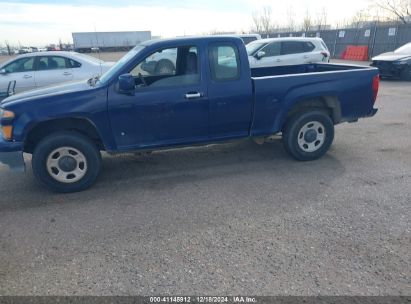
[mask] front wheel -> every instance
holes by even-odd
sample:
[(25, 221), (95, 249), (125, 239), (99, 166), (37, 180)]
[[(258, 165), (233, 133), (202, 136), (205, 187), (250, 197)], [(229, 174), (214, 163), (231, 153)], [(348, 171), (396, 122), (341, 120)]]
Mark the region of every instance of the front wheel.
[(284, 146), (287, 152), (296, 159), (302, 161), (309, 161), (317, 159), (321, 157), (329, 150), (334, 138), (334, 124), (330, 117), (326, 112), (319, 110), (313, 110), (313, 111), (297, 113), (287, 122), (283, 134), (283, 140)]
[(33, 154), (32, 162), (33, 174), (42, 184), (54, 191), (63, 193), (76, 192), (84, 190), (91, 186), (95, 181), (99, 173), (101, 164), (101, 155), (96, 145), (86, 137), (81, 134), (73, 132), (61, 132), (51, 135), (43, 139), (36, 147)]

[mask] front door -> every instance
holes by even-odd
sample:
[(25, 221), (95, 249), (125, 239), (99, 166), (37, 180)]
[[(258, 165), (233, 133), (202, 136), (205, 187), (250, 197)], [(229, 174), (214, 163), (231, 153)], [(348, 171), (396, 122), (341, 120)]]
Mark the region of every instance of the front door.
[(34, 57), (24, 57), (14, 61), (10, 63), (4, 67), (5, 73), (0, 75), (0, 92), (5, 92), (10, 81), (16, 81), (16, 85), (15, 92), (17, 93), (33, 89), (35, 88), (34, 71)]
[(120, 150), (127, 150), (166, 146), (176, 144), (193, 143), (208, 140), (209, 103), (207, 95), (207, 91), (200, 68), (200, 54), (196, 46), (180, 46), (175, 48), (162, 50), (150, 55), (128, 72), (134, 76), (136, 85), (136, 91), (134, 96), (125, 95), (118, 92), (117, 84), (112, 85), (109, 90), (109, 116), (117, 145)]

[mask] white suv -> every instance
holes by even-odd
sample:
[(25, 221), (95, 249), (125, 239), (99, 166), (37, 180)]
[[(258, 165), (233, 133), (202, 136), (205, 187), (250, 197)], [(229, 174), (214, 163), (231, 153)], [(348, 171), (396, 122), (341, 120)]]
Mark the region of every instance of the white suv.
[(303, 64), (321, 62), (329, 62), (330, 57), (330, 53), (324, 41), (320, 38), (290, 37), (285, 38), (277, 38), (263, 39), (252, 42), (246, 46), (251, 68), (281, 66)]

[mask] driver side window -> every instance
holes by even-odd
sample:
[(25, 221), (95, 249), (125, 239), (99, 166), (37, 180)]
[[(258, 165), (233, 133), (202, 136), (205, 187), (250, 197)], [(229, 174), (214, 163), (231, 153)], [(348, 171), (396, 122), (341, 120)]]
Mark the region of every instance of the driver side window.
[(171, 48), (162, 50), (156, 52), (147, 57), (144, 61), (137, 65), (130, 73), (134, 76), (139, 76), (139, 74), (146, 76), (175, 75), (176, 71), (177, 57), (177, 48)]
[(149, 87), (164, 87), (190, 85), (195, 84), (199, 82), (199, 66), (198, 49), (194, 46), (182, 46), (180, 47), (163, 49), (151, 54), (147, 57), (130, 71), (130, 74), (135, 78), (136, 86), (140, 88)]

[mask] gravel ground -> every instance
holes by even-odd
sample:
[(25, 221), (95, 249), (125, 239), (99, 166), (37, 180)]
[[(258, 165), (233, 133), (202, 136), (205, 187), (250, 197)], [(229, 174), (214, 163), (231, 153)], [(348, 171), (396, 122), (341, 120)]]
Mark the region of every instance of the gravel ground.
[(147, 156), (130, 155), (104, 156), (103, 172), (96, 185), (87, 192), (65, 195), (53, 194), (36, 184), (30, 170), (26, 176), (11, 174), (0, 164), (0, 295), (156, 295), (160, 294), (233, 295), (238, 294), (261, 295), (411, 295), (411, 236), (410, 231), (411, 205), (411, 83), (384, 81), (377, 104), (380, 110), (376, 117), (338, 126), (333, 147), (323, 159), (303, 164), (290, 159), (283, 149), (279, 139), (263, 146), (247, 141), (208, 147), (157, 152)]

